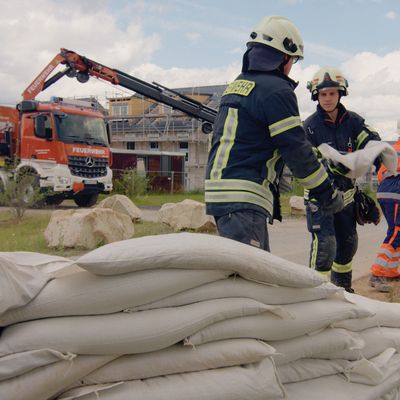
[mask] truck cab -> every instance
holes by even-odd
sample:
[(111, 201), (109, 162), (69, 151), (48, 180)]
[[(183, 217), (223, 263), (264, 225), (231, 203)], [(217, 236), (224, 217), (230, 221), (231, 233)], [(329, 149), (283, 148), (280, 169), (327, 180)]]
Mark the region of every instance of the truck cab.
[(65, 100), (61, 98), (53, 98), (48, 102), (40, 102), (32, 100), (24, 100), (17, 106), (20, 114), (19, 123), (19, 134), (16, 143), (16, 153), (20, 159), (15, 172), (35, 174), (37, 183), (40, 188), (46, 190), (46, 202), (52, 204), (61, 203), (64, 199), (72, 198), (78, 206), (88, 207), (96, 203), (99, 193), (109, 193), (112, 189), (112, 172), (110, 168), (110, 154), (109, 143), (103, 114), (92, 104), (76, 100)]

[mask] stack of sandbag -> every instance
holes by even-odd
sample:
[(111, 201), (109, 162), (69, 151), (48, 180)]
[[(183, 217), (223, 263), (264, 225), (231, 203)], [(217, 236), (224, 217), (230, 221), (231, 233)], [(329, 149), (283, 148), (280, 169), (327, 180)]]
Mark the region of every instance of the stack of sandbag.
[[(212, 235), (181, 233), (140, 238), (108, 244), (82, 256), (76, 262), (82, 270), (47, 281), (36, 296), (1, 313), (0, 326), (5, 326), (0, 337), (0, 392), (8, 399), (144, 399), (279, 399), (286, 398), (395, 399), (399, 393), (400, 305), (375, 302), (353, 295), (346, 296), (342, 291), (311, 270), (250, 246)], [(377, 335), (383, 330), (388, 330), (377, 346)]]

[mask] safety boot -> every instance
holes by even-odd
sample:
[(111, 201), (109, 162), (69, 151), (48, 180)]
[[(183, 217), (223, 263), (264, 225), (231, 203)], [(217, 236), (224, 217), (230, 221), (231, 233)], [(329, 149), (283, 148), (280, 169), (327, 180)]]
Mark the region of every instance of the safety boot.
[(388, 281), (389, 280), (384, 277), (371, 275), (369, 279), (369, 282), (370, 286), (374, 287), (377, 291), (381, 292), (386, 293), (390, 292), (392, 288)]
[(354, 289), (352, 287), (352, 272), (341, 273), (331, 270), (331, 274), (330, 279), (331, 277), (331, 282), (337, 286), (344, 288), (344, 290), (350, 293), (354, 293)]

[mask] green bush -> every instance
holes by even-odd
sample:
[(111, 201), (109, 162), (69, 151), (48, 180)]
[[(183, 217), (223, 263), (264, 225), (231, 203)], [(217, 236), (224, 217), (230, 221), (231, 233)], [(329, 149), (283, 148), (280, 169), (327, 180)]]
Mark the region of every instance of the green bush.
[(146, 194), (148, 190), (149, 179), (146, 177), (137, 173), (136, 169), (128, 169), (123, 171), (121, 177), (114, 182), (114, 192), (116, 193), (125, 195), (130, 198), (133, 199), (139, 196), (142, 196)]

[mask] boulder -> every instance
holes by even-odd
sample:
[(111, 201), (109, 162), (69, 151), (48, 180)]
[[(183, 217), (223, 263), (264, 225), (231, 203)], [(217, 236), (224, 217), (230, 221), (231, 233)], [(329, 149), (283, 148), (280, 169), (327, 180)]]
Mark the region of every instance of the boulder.
[(290, 210), (290, 214), (293, 215), (304, 215), (306, 214), (304, 202), (304, 198), (300, 196), (291, 196), (289, 200)]
[(128, 215), (132, 221), (137, 221), (142, 219), (142, 212), (128, 197), (124, 195), (117, 194), (108, 197), (101, 201), (95, 208), (108, 208), (120, 213)]
[(134, 224), (129, 216), (113, 210), (105, 208), (94, 208), (90, 209), (66, 210), (58, 210), (53, 212), (49, 223), (44, 233), (48, 247), (58, 247), (94, 249), (100, 245), (131, 238), (134, 233)]
[(192, 230), (198, 232), (209, 232), (215, 231), (216, 227), (214, 217), (206, 215), (205, 208), (205, 204), (190, 199), (186, 199), (178, 203), (167, 203), (162, 206), (158, 212), (158, 220), (172, 227), (177, 231), (188, 230)]

